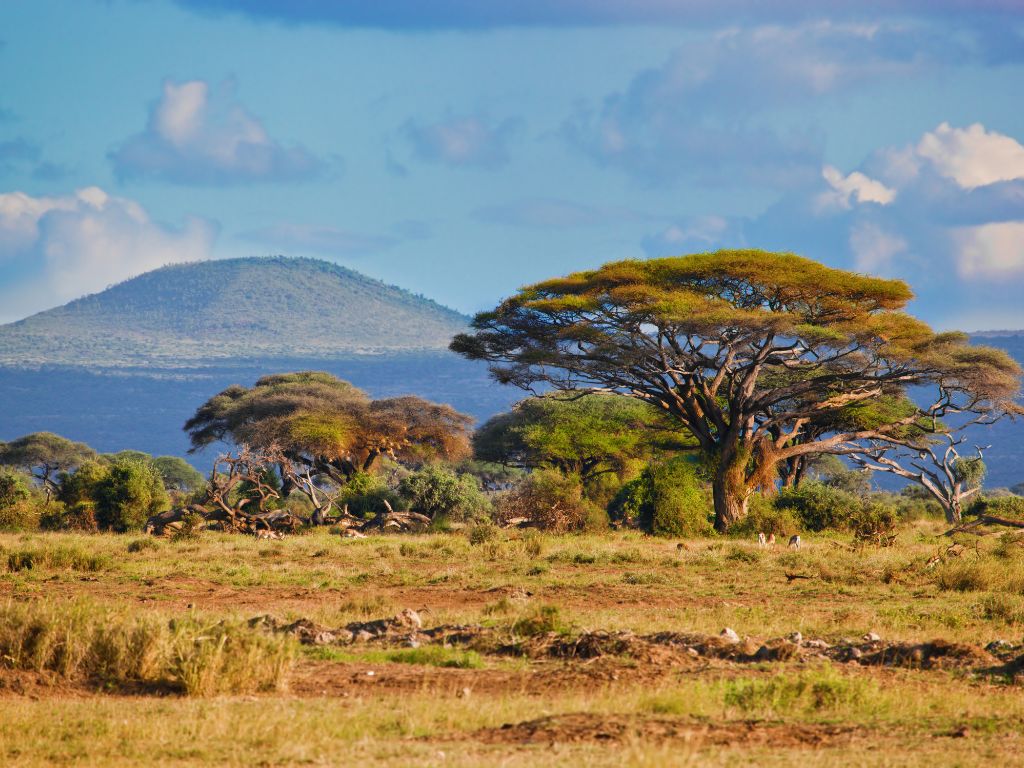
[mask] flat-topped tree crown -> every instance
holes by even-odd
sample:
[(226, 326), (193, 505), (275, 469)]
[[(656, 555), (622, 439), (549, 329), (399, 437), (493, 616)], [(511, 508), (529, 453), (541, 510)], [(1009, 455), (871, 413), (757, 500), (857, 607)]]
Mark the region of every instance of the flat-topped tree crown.
[(324, 372), (307, 371), (264, 376), (251, 388), (234, 385), (217, 394), (200, 407), (183, 428), (189, 433), (194, 451), (221, 440), (266, 451), (277, 451), (299, 467), (343, 485), (356, 473), (370, 471), (382, 456), (413, 464), (434, 459), (458, 459), (469, 453), (469, 429), (472, 419), (448, 406), (411, 396), (374, 400), (351, 384)]
[(994, 349), (969, 347), (961, 334), (935, 334), (925, 323), (902, 311), (913, 295), (906, 283), (834, 269), (798, 255), (750, 250), (727, 250), (668, 258), (621, 261), (528, 286), (473, 321), (474, 333), (457, 335), (450, 348), (470, 358), (489, 361), (495, 379), (527, 388), (541, 382), (558, 388), (615, 391), (647, 401), (671, 414), (719, 463), (715, 481), (716, 525), (722, 530), (744, 513), (746, 497), (754, 488), (774, 483), (778, 464), (804, 454), (834, 451), (854, 440), (903, 428), (921, 414), (896, 415), (891, 423), (840, 428), (808, 438), (808, 424), (819, 425), (853, 405), (916, 386), (941, 382), (944, 411), (986, 404), (1006, 408), (1016, 394), (1020, 371), (1008, 356)]

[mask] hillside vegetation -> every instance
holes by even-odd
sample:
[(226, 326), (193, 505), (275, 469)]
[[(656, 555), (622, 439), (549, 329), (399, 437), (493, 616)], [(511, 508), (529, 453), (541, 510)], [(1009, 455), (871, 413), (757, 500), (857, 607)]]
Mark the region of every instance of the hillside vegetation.
[(97, 367), (116, 365), (154, 365), (175, 368), (200, 360), (281, 356), (335, 357), (343, 355), (444, 349), (454, 334), (466, 328), (467, 318), (436, 303), (331, 263), (310, 259), (273, 257), (220, 260), (165, 267), (15, 323), (0, 327), (0, 365), (25, 366), (52, 364)]

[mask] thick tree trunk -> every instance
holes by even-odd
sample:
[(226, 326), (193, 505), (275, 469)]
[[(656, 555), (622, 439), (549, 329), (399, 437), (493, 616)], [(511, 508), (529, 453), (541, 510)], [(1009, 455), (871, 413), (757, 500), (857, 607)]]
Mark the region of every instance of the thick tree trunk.
[(713, 481), (713, 496), (715, 512), (714, 529), (721, 533), (726, 532), (730, 526), (746, 515), (748, 494), (745, 475), (746, 462), (723, 453)]

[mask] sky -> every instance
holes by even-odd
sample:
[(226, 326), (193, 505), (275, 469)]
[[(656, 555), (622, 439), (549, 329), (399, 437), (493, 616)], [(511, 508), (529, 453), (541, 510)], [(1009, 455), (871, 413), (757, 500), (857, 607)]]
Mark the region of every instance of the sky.
[(1024, 329), (1024, 0), (430, 0), (4, 0), (0, 5), (0, 323), (16, 320), (169, 263), (279, 253), (328, 259), (469, 313), (486, 309), (524, 284), (613, 261), (742, 247), (795, 252), (840, 268), (907, 280), (917, 295), (910, 309), (937, 328)]

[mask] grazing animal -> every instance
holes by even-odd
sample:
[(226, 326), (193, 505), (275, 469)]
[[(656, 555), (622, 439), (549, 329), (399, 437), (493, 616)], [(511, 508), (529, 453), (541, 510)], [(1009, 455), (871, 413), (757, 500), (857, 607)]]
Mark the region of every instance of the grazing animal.
[(759, 547), (763, 548), (767, 546), (767, 538), (765, 533), (759, 531), (757, 540)]
[(285, 538), (284, 537), (282, 532), (272, 530), (257, 530), (254, 535), (257, 540), (277, 540)]
[(770, 533), (768, 537), (767, 543), (768, 547), (772, 547), (773, 548), (776, 544), (776, 538), (774, 533)]
[(795, 534), (790, 537), (788, 547), (799, 550), (801, 546), (801, 537), (797, 534)]

